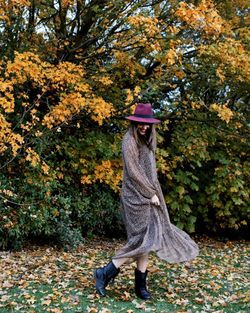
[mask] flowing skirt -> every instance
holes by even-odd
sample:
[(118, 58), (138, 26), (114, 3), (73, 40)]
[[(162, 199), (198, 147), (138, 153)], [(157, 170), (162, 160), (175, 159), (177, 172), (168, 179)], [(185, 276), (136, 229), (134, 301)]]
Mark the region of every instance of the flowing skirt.
[(128, 258), (136, 259), (141, 256), (148, 254), (152, 251), (156, 253), (158, 257), (170, 263), (177, 263), (191, 260), (197, 256), (199, 252), (198, 246), (190, 237), (187, 233), (173, 225), (170, 221), (168, 212), (162, 192), (159, 186), (157, 194), (160, 200), (160, 206), (153, 205), (150, 200), (145, 198), (143, 202), (139, 201), (132, 197), (121, 197), (121, 206), (123, 218), (127, 233), (127, 242), (116, 254), (113, 259)]

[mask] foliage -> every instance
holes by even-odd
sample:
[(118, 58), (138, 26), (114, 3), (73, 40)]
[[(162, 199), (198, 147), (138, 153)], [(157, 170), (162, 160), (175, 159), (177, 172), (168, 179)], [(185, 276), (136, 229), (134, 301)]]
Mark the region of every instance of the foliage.
[(176, 127), (171, 145), (167, 149), (159, 148), (160, 167), (161, 177), (165, 191), (166, 197), (166, 202), (170, 208), (173, 220), (182, 228), (186, 225), (193, 232), (195, 223), (197, 230), (207, 229), (210, 231), (214, 231), (222, 229), (238, 229), (243, 228), (247, 223), (249, 215), (249, 187), (247, 184), (249, 169), (249, 162), (245, 157), (247, 146), (244, 142), (241, 146), (241, 150), (242, 155), (234, 153), (238, 151), (239, 143), (234, 139), (239, 137), (234, 133), (230, 143), (228, 142), (229, 136), (225, 139), (225, 132), (227, 128), (220, 130), (216, 126), (216, 121), (210, 122), (207, 126), (200, 122), (190, 120), (181, 123)]
[[(227, 313), (242, 312), (247, 312), (249, 303), (249, 269), (246, 261), (249, 257), (248, 250), (248, 243), (243, 241), (220, 241), (213, 239), (203, 238), (199, 240), (200, 255), (190, 263), (182, 264), (168, 264), (151, 255), (149, 262), (148, 287), (155, 300), (143, 301), (137, 298), (134, 293), (134, 264), (125, 265), (124, 269), (116, 278), (114, 284), (108, 286), (107, 290), (108, 296), (102, 299), (94, 292), (93, 269), (105, 264), (113, 253), (114, 243), (101, 240), (99, 237), (87, 241), (74, 252), (67, 252), (49, 247), (30, 246), (22, 251), (13, 253), (5, 252), (0, 255), (0, 264), (1, 268), (0, 283), (1, 300), (0, 305), (0, 312), (18, 311), (23, 312), (50, 312), (59, 313), (66, 312), (113, 313), (160, 312), (223, 312)], [(118, 248), (124, 242), (119, 242)]]
[(227, 1), (154, 1), (144, 0), (122, 1), (100, 1), (46, 0), (42, 1), (12, 0), (0, 2), (0, 143), (1, 177), (0, 185), (1, 209), (0, 231), (2, 235), (0, 246), (5, 247), (12, 242), (20, 243), (31, 235), (47, 235), (56, 237), (66, 227), (70, 242), (72, 228), (90, 235), (98, 229), (103, 235), (112, 226), (114, 231), (120, 231), (118, 211), (122, 172), (120, 148), (121, 139), (126, 127), (124, 116), (131, 113), (137, 100), (153, 102), (155, 111), (163, 121), (159, 129), (158, 161), (159, 175), (173, 221), (190, 232), (197, 228), (216, 231), (223, 229), (243, 229), (249, 218), (249, 101), (249, 9), (247, 0)]

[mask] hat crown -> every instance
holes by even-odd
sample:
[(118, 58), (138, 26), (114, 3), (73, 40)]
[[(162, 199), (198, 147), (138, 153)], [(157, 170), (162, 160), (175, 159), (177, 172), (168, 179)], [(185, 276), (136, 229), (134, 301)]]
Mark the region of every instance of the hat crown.
[(141, 115), (151, 117), (153, 117), (153, 112), (152, 107), (150, 103), (138, 103), (135, 109), (134, 114), (136, 116)]
[(142, 123), (146, 123), (151, 124), (160, 123), (160, 120), (154, 118), (154, 116), (152, 107), (150, 103), (137, 103), (136, 108), (135, 106), (134, 114), (130, 116), (129, 116), (125, 118), (133, 122)]

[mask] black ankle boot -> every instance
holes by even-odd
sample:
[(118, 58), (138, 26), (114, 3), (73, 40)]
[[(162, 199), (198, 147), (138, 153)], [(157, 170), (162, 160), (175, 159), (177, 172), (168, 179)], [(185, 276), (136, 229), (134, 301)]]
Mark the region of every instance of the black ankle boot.
[(135, 269), (135, 292), (138, 297), (144, 300), (147, 300), (151, 298), (151, 296), (147, 289), (146, 284), (146, 280), (148, 272), (147, 269), (145, 273), (142, 272), (137, 269)]
[(98, 294), (102, 296), (106, 296), (106, 292), (105, 289), (108, 284), (112, 279), (113, 281), (118, 274), (119, 274), (120, 270), (121, 269), (117, 269), (114, 265), (112, 261), (105, 266), (96, 270), (95, 269), (94, 275), (96, 282), (96, 290)]

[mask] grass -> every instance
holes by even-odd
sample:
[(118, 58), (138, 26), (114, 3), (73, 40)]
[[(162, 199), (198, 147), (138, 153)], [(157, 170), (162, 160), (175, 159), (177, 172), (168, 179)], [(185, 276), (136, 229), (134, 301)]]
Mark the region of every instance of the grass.
[(18, 252), (0, 252), (0, 312), (49, 312), (60, 313), (64, 312), (99, 313), (131, 313), (135, 312), (180, 313), (212, 312), (221, 313), (246, 313), (250, 311), (249, 301), (250, 297), (249, 288), (249, 243), (245, 241), (231, 241), (223, 242), (207, 238), (202, 238), (198, 240), (200, 248), (200, 255), (194, 260), (187, 264), (169, 264), (159, 259), (155, 255), (151, 255), (149, 267), (150, 273), (148, 279), (148, 286), (153, 296), (152, 300), (146, 302), (134, 297), (134, 279), (133, 275), (134, 265), (125, 265), (113, 285), (108, 286), (107, 291), (108, 296), (104, 298), (97, 296), (95, 292), (93, 276), (93, 269), (103, 265), (109, 261), (114, 252), (114, 248), (118, 248), (124, 243), (116, 241), (94, 240), (85, 243), (75, 252), (64, 252), (51, 247), (41, 247), (33, 246)]

